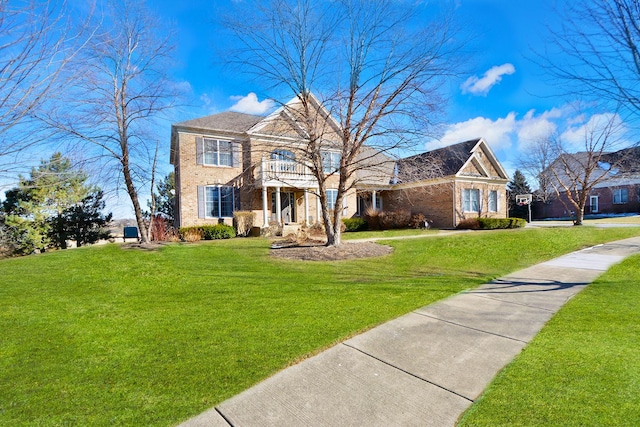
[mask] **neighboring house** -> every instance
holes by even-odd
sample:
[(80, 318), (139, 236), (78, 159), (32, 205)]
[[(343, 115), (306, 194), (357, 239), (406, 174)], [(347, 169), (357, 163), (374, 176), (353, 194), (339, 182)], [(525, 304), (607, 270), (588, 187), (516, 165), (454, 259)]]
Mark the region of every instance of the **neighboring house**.
[[(599, 159), (597, 166), (591, 174), (591, 181), (602, 179), (589, 192), (584, 214), (611, 214), (634, 213), (640, 212), (640, 147), (633, 147), (610, 153), (604, 153)], [(568, 217), (574, 215), (573, 209), (576, 209), (569, 203), (565, 192), (561, 191), (559, 196), (552, 197), (544, 208), (537, 206), (535, 210), (537, 218), (549, 218)], [(581, 152), (564, 156), (571, 156), (576, 165), (580, 165), (588, 155)], [(560, 171), (556, 173), (560, 179), (568, 179), (567, 174)], [(550, 167), (559, 168), (558, 162), (554, 161)], [(542, 173), (553, 177), (552, 171), (548, 170)]]
[[(304, 133), (286, 108), (281, 108), (267, 117), (231, 112), (217, 114), (172, 125), (171, 162), (175, 167), (176, 201), (176, 222), (179, 227), (223, 222), (232, 224), (234, 210), (253, 211), (255, 225), (265, 228), (274, 223), (297, 226), (319, 222), (320, 204), (317, 181), (303, 161)], [(506, 217), (506, 174), (484, 140), (477, 139), (397, 161), (367, 146), (358, 156), (359, 166), (351, 182), (342, 206), (344, 217), (363, 215), (369, 206), (382, 210), (404, 210), (425, 215), (437, 227), (454, 227), (461, 219), (480, 216)], [(334, 171), (340, 160), (339, 125), (316, 100), (323, 131), (323, 149), (322, 162), (326, 173)], [(327, 179), (328, 204), (332, 210), (337, 194), (337, 177), (332, 176)], [(286, 106), (295, 108), (296, 97)]]

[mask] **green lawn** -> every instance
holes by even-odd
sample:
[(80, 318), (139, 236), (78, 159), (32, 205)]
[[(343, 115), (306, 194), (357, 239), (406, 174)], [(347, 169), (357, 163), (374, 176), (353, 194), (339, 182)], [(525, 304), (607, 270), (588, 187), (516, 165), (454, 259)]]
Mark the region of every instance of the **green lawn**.
[(237, 239), (196, 244), (172, 244), (154, 252), (113, 246), (84, 248), (0, 261), (0, 330), (0, 425), (171, 425), (196, 414), (233, 395), (295, 361), (365, 329), (462, 290), (523, 267), (583, 247), (640, 234), (640, 228), (602, 230), (585, 227), (566, 229), (535, 229), (464, 233), (455, 236), (385, 242), (395, 248), (394, 254), (383, 258), (327, 263), (275, 260), (268, 256), (268, 241), (260, 239)]
[(640, 256), (635, 256), (614, 267), (570, 301), (545, 327), (526, 349), (500, 374), (481, 398), (466, 414), (459, 426), (640, 426)]

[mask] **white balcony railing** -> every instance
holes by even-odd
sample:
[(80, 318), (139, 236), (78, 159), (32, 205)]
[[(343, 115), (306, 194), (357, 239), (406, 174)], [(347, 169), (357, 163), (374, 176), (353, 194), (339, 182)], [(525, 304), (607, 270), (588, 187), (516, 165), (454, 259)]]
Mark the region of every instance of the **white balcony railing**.
[(317, 185), (317, 181), (311, 172), (308, 166), (294, 161), (280, 160), (271, 160), (263, 159), (256, 173), (256, 178), (261, 186), (287, 186), (303, 188)]

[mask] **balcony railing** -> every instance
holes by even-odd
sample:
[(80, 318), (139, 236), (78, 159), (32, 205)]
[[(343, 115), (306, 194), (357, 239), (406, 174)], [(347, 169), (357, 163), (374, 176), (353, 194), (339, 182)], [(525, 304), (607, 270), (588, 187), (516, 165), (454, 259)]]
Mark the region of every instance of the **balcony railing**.
[(281, 160), (271, 160), (263, 159), (256, 173), (256, 179), (261, 186), (286, 186), (303, 188), (308, 187), (317, 186), (317, 182), (307, 165), (293, 161)]

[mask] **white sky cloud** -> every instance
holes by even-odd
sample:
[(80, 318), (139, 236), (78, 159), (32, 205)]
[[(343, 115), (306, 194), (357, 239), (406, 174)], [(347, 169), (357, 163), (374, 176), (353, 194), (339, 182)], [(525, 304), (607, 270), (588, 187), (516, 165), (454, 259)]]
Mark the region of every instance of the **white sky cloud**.
[(274, 101), (270, 99), (266, 99), (262, 101), (258, 101), (258, 96), (252, 92), (245, 96), (231, 96), (230, 99), (237, 102), (230, 108), (230, 111), (241, 112), (241, 113), (261, 115), (266, 113), (274, 107)]
[(486, 96), (492, 87), (501, 81), (503, 75), (510, 75), (515, 73), (515, 67), (510, 63), (506, 63), (501, 65), (492, 67), (484, 73), (483, 77), (479, 78), (476, 76), (471, 76), (460, 86), (463, 94), (470, 93), (474, 95), (481, 95)]
[(427, 149), (433, 149), (476, 138), (483, 137), (490, 145), (494, 149), (504, 149), (511, 146), (513, 133), (517, 126), (516, 114), (512, 112), (505, 117), (494, 120), (483, 117), (478, 117), (462, 122), (457, 123), (447, 126), (444, 134), (439, 141), (431, 141), (428, 145)]

